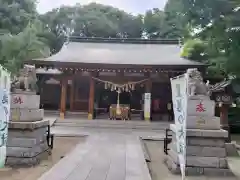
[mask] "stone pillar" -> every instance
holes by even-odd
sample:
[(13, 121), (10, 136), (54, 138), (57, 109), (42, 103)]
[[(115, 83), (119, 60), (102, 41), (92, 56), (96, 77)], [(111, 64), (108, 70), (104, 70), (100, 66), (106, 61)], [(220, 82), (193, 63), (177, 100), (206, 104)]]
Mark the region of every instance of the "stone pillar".
[[(222, 129), (220, 125), (220, 118), (215, 116), (215, 102), (210, 100), (209, 97), (199, 95), (195, 95), (197, 96), (188, 97), (188, 102), (186, 122), (186, 175), (202, 175), (225, 176), (229, 176), (233, 175), (231, 171), (228, 167), (227, 160), (227, 154), (225, 146), (225, 141), (228, 136), (228, 132)], [(170, 127), (173, 133), (172, 140), (168, 154), (165, 158), (165, 162), (170, 171), (175, 174), (180, 174), (179, 156), (178, 156), (176, 134), (177, 128), (175, 124), (171, 124)]]
[(40, 96), (33, 92), (29, 92), (18, 90), (16, 92), (12, 93), (11, 98), (11, 107), (9, 127), (8, 133), (7, 146), (7, 159), (6, 164), (12, 166), (31, 166), (39, 163), (41, 159), (47, 155), (52, 150), (48, 146), (46, 135), (47, 135), (47, 131), (49, 124), (49, 120), (44, 120), (44, 109), (39, 109), (40, 101)]
[(94, 93), (95, 89), (94, 78), (93, 80), (90, 76), (90, 85), (89, 100), (89, 105), (88, 110), (89, 108), (88, 113), (88, 119), (91, 120), (93, 119), (94, 107)]
[(67, 79), (63, 78), (65, 79), (62, 79), (61, 86), (61, 94), (60, 109), (60, 118), (63, 119), (64, 119), (66, 110), (66, 98), (67, 88), (68, 82), (67, 84)]

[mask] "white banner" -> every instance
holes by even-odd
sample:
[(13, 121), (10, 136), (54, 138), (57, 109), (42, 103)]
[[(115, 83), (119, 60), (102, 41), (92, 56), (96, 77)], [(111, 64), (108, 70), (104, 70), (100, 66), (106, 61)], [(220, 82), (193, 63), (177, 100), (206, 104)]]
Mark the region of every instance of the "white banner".
[(176, 128), (176, 135), (178, 156), (182, 175), (182, 179), (185, 179), (186, 156), (186, 126), (187, 106), (187, 96), (188, 98), (187, 91), (187, 74), (184, 74), (184, 75), (176, 77), (171, 79), (172, 97), (174, 113), (174, 116)]
[(149, 120), (151, 115), (151, 93), (145, 93), (144, 96), (144, 118), (147, 120)]
[(0, 168), (3, 168), (5, 164), (6, 156), (6, 147), (8, 132), (8, 125), (10, 114), (10, 92), (11, 82), (10, 73), (0, 66)]

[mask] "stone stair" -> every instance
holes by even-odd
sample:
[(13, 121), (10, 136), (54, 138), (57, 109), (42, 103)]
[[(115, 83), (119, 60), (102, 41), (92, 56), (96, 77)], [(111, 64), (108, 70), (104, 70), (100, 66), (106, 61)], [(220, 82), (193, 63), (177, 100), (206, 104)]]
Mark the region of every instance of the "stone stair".
[(54, 126), (58, 126), (73, 127), (95, 128), (108, 128), (115, 129), (113, 128), (120, 129), (132, 129), (151, 130), (164, 130), (167, 128), (169, 128), (169, 123), (167, 122), (156, 122), (136, 121), (131, 121), (111, 120), (92, 120), (72, 119), (66, 119), (62, 120), (58, 119), (55, 123)]

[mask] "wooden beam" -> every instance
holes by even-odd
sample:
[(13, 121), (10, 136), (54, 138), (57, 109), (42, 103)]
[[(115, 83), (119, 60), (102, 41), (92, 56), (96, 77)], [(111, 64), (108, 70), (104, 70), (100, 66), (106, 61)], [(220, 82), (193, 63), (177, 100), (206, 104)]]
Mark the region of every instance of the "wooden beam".
[(90, 76), (90, 85), (89, 100), (89, 105), (88, 110), (89, 108), (88, 113), (88, 119), (91, 120), (93, 119), (94, 109), (94, 100), (95, 86), (94, 88), (95, 84), (94, 79), (93, 80), (92, 76)]
[(61, 94), (60, 109), (60, 118), (63, 119), (64, 119), (66, 110), (66, 100), (67, 88), (67, 84), (68, 80), (65, 78), (63, 78), (61, 82)]

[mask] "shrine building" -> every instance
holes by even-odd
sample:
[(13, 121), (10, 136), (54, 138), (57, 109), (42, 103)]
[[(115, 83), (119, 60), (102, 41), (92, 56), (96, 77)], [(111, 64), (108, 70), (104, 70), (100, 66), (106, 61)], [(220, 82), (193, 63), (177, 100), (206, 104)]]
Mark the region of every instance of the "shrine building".
[[(127, 107), (129, 116), (133, 119), (150, 119), (159, 121), (164, 120), (169, 120), (171, 97), (171, 91), (170, 78), (185, 73), (188, 68), (198, 68), (201, 72), (205, 72), (206, 65), (200, 63), (181, 58), (181, 47), (178, 40), (158, 40), (136, 39), (90, 38), (70, 37), (59, 52), (47, 58), (35, 59), (26, 61), (27, 64), (31, 64), (36, 66), (38, 81), (39, 92), (41, 96), (41, 106), (46, 110), (51, 110), (60, 111), (61, 117), (65, 117), (72, 112), (86, 115), (90, 119), (106, 119), (112, 116), (111, 108), (122, 107)], [(150, 106), (148, 110), (144, 109), (146, 104), (145, 93), (150, 93), (150, 97), (149, 102)], [(149, 111), (149, 118), (144, 117), (144, 111)]]

